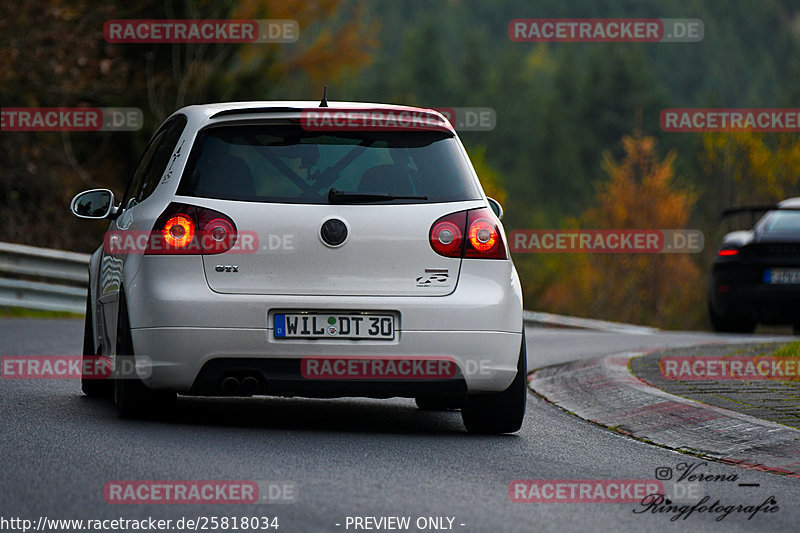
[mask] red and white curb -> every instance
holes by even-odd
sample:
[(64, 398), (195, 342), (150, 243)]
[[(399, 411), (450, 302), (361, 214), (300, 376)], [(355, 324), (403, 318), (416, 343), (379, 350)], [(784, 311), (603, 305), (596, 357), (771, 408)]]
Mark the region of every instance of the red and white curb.
[(553, 403), (582, 418), (610, 428), (624, 434), (668, 448), (739, 466), (800, 477), (800, 431), (778, 424), (670, 394), (648, 384), (631, 374), (627, 365), (632, 358), (647, 354), (642, 352), (628, 352), (549, 367), (535, 371), (528, 378), (531, 390)]

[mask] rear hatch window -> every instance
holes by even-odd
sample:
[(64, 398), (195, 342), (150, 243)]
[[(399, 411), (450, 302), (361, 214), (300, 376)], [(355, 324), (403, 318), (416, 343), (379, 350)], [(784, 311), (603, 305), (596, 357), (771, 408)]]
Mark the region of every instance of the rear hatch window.
[(783, 211), (771, 211), (761, 219), (757, 225), (757, 230), (759, 233), (773, 235), (786, 235), (793, 236), (800, 241), (800, 210), (787, 210)]
[(306, 131), (298, 125), (259, 125), (216, 126), (202, 131), (196, 141), (178, 190), (179, 195), (257, 202), (315, 204), (342, 203), (436, 203), (481, 199), (468, 165), (452, 133), (444, 131), (355, 131), (333, 132)]
[[(239, 233), (257, 237), (258, 245), (254, 253), (207, 255), (202, 259), (210, 289), (223, 293), (308, 295), (413, 296), (443, 296), (454, 291), (459, 280), (461, 259), (441, 256), (433, 250), (428, 240), (431, 226), (442, 215), (479, 206), (480, 197), (467, 161), (451, 133), (433, 131), (332, 133), (308, 132), (295, 125), (259, 125), (214, 127), (201, 133), (179, 188), (180, 195), (204, 198), (193, 202), (223, 212), (234, 221)], [(348, 236), (341, 246), (330, 246), (321, 239), (321, 226), (332, 218), (345, 224)]]

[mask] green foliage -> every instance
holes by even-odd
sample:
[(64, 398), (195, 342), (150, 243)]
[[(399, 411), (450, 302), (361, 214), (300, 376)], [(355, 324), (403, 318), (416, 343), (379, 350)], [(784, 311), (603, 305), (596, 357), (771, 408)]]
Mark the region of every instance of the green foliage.
[[(609, 320), (666, 327), (686, 328), (698, 321), (703, 310), (699, 268), (688, 254), (557, 254), (555, 262), (559, 267), (539, 301), (562, 313), (579, 315), (584, 313)], [(624, 155), (619, 162), (606, 152), (604, 167), (610, 179), (597, 183), (593, 205), (579, 218), (579, 227), (595, 229), (685, 229), (697, 197), (693, 191), (683, 187), (674, 181), (673, 152), (660, 161), (657, 153), (655, 138), (638, 135), (623, 138)]]
[[(629, 2), (621, 0), (542, 0), (537, 2), (452, 0), (433, 3), (420, 0), (372, 3), (368, 16), (381, 24), (381, 39), (372, 64), (340, 88), (350, 97), (371, 101), (394, 101), (432, 107), (491, 106), (497, 111), (497, 125), (492, 132), (461, 132), (466, 147), (486, 146), (480, 161), (496, 169), (507, 195), (505, 225), (507, 229), (575, 227), (578, 217), (595, 203), (595, 184), (609, 180), (603, 166), (605, 152), (617, 161), (625, 155), (620, 140), (632, 130), (656, 139), (662, 153), (674, 153), (670, 161), (675, 189), (696, 191), (697, 200), (685, 224), (706, 234), (706, 253), (691, 258), (705, 274), (722, 230), (718, 217), (721, 209), (749, 196), (751, 190), (769, 179), (786, 197), (800, 193), (800, 184), (788, 178), (787, 165), (773, 171), (742, 158), (740, 144), (731, 139), (714, 151), (718, 160), (737, 161), (744, 181), (727, 180), (725, 172), (708, 163), (708, 142), (699, 134), (661, 132), (658, 113), (667, 107), (796, 107), (800, 93), (796, 80), (800, 70), (797, 30), (800, 8), (795, 1), (740, 0), (729, 2), (699, 2), (692, 0)], [(704, 22), (705, 36), (700, 43), (515, 43), (507, 35), (509, 20), (534, 17), (568, 18), (611, 17), (699, 18)], [(551, 254), (522, 254), (514, 257), (525, 288), (526, 307), (556, 311), (544, 294), (563, 277), (563, 259)], [(705, 275), (690, 274), (691, 283), (683, 284), (682, 302), (673, 302), (673, 325), (704, 328)], [(781, 149), (787, 164), (800, 145), (791, 135), (777, 134), (759, 154)], [(593, 299), (588, 295), (571, 310), (601, 316)], [(629, 298), (638, 298), (635, 289), (618, 284)], [(693, 270), (688, 264), (680, 265), (685, 273)], [(647, 321), (659, 319), (655, 313)]]
[(469, 152), (470, 159), (477, 175), (478, 175), (484, 191), (486, 195), (498, 201), (501, 205), (506, 203), (507, 193), (504, 188), (498, 172), (486, 162), (486, 147), (483, 145), (478, 145)]
[[(597, 203), (595, 184), (607, 182), (604, 153), (618, 161), (625, 155), (621, 138), (633, 131), (655, 139), (662, 153), (672, 153), (673, 187), (700, 195), (686, 223), (705, 232), (707, 251), (700, 260), (701, 270), (708, 270), (712, 251), (723, 229), (717, 217), (721, 208), (756, 197), (770, 200), (800, 194), (796, 162), (800, 141), (795, 134), (714, 136), (660, 131), (658, 115), (666, 107), (797, 107), (800, 97), (799, 6), (795, 0), (733, 0), (729, 2), (686, 0), (539, 0), (533, 3), (514, 0), (381, 0), (254, 0), (128, 3), (116, 0), (99, 4), (81, 0), (35, 0), (0, 3), (0, 76), (4, 106), (127, 106), (143, 108), (146, 123), (140, 132), (96, 134), (17, 133), (0, 136), (0, 225), (4, 240), (87, 251), (96, 243), (103, 225), (76, 224), (65, 211), (72, 194), (88, 187), (109, 186), (120, 194), (143, 147), (156, 125), (178, 107), (192, 103), (241, 99), (318, 99), (326, 82), (330, 99), (398, 103), (432, 107), (493, 107), (498, 120), (494, 131), (460, 133), (486, 189), (504, 203), (506, 229), (574, 227), (582, 214)], [(295, 18), (301, 25), (301, 41), (286, 45), (110, 45), (102, 39), (102, 22), (111, 18)], [(508, 37), (509, 20), (530, 17), (571, 18), (606, 17), (701, 18), (706, 34), (700, 43), (516, 43)], [(546, 309), (548, 289), (559, 281), (562, 259), (553, 255), (516, 257), (530, 307)], [(702, 280), (685, 293), (702, 294)], [(53, 236), (53, 225), (64, 229)]]
[[(266, 99), (282, 90), (301, 87), (310, 98), (310, 85), (364, 65), (374, 44), (372, 29), (362, 25), (358, 9), (342, 8), (342, 0), (302, 0), (218, 2), (203, 0), (184, 3), (149, 1), (134, 3), (117, 0), (101, 3), (84, 0), (32, 0), (24, 3), (0, 2), (0, 84), (3, 92), (2, 105), (12, 107), (134, 107), (143, 110), (144, 126), (136, 132), (8, 132), (0, 137), (0, 225), (4, 229), (0, 240), (87, 252), (95, 250), (107, 224), (78, 221), (68, 211), (69, 200), (80, 190), (105, 186), (121, 196), (143, 149), (157, 125), (182, 106), (213, 101)], [(110, 19), (296, 19), (303, 29), (304, 41), (292, 45), (219, 43), (179, 44), (109, 44), (103, 38), (103, 24)], [(347, 20), (338, 22), (329, 19), (340, 12)], [(297, 98), (297, 92), (283, 97)], [(315, 87), (314, 98), (321, 93)]]
[(800, 341), (794, 341), (778, 348), (772, 355), (776, 357), (800, 358)]
[(10, 307), (0, 306), (0, 318), (23, 318), (46, 319), (83, 319), (85, 315), (76, 313), (56, 311), (38, 310), (16, 307)]

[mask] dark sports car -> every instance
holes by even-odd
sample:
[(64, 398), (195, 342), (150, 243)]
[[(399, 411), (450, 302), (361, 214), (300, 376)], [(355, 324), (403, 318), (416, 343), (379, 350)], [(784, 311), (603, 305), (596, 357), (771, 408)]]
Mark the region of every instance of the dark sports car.
[(783, 325), (792, 325), (796, 333), (800, 333), (800, 198), (791, 198), (772, 206), (753, 206), (730, 209), (723, 212), (723, 217), (746, 213), (754, 216), (763, 213), (750, 230), (730, 232), (725, 236), (714, 260), (709, 289), (709, 310), (712, 327), (717, 331), (725, 332), (752, 333), (758, 324)]

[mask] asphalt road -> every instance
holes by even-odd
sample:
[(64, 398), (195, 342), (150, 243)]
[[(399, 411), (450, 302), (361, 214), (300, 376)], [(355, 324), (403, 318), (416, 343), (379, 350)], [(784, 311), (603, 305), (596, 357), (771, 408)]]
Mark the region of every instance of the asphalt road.
[[(728, 476), (729, 480), (699, 483), (710, 504), (719, 499), (722, 505), (758, 505), (772, 495), (780, 508), (771, 514), (760, 513), (749, 520), (742, 514), (698, 513), (671, 523), (672, 513), (644, 513), (640, 503), (514, 503), (509, 500), (508, 485), (514, 479), (653, 479), (657, 468), (670, 467), (677, 473), (682, 463), (696, 463), (700, 460), (632, 440), (581, 420), (531, 394), (524, 427), (517, 435), (496, 437), (466, 435), (458, 413), (421, 413), (407, 400), (200, 399), (181, 398), (174, 408), (152, 421), (118, 420), (109, 402), (82, 397), (74, 381), (0, 380), (0, 529), (12, 531), (10, 518), (47, 519), (177, 518), (262, 516), (277, 517), (281, 532), (365, 531), (346, 526), (347, 517), (411, 517), (411, 532), (418, 517), (452, 517), (452, 530), (473, 532), (538, 531), (680, 530), (705, 531), (796, 531), (800, 518), (800, 480), (714, 463), (699, 467), (703, 472)], [(109, 504), (103, 498), (103, 485), (113, 480), (251, 480), (295, 483), (297, 500), (290, 504), (207, 505)], [(530, 368), (611, 352), (731, 340), (727, 337), (689, 333), (639, 335), (533, 329), (527, 331)], [(82, 321), (0, 319), (0, 355), (45, 354), (79, 354)]]

